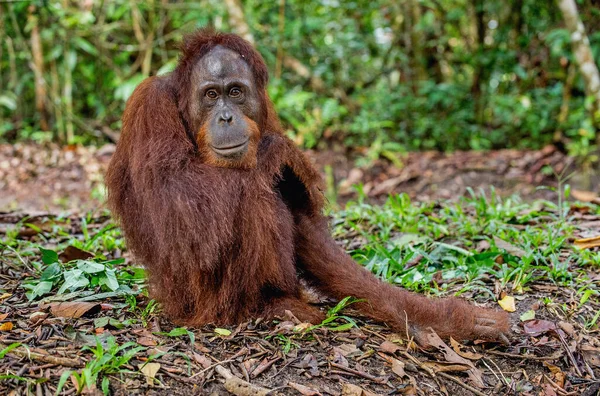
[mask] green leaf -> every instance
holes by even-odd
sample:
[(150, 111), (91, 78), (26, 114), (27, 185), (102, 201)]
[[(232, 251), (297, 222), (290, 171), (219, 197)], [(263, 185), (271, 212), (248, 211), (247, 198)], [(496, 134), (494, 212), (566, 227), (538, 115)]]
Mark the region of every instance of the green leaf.
[(110, 269), (106, 269), (104, 274), (100, 275), (98, 283), (100, 285), (104, 285), (113, 291), (117, 290), (119, 287), (119, 283), (116, 276), (115, 271), (116, 270)]
[(533, 310), (529, 310), (520, 315), (520, 320), (523, 322), (530, 320), (533, 320), (535, 317), (535, 311)]
[(88, 278), (85, 276), (83, 271), (79, 269), (74, 269), (64, 273), (64, 278), (65, 282), (58, 291), (57, 294), (61, 294), (68, 290), (73, 291), (80, 288), (87, 286), (89, 282)]
[(7, 93), (0, 95), (0, 106), (3, 106), (9, 110), (15, 110), (17, 105), (16, 102), (16, 96), (13, 95), (15, 94), (10, 93)]
[(103, 377), (101, 385), (102, 391), (104, 394), (105, 395), (109, 395), (110, 393), (110, 387), (109, 389), (110, 382), (108, 378), (109, 377)]
[(222, 336), (227, 336), (231, 335), (231, 331), (227, 329), (219, 328), (215, 328), (215, 333)]
[(61, 264), (57, 262), (52, 264), (51, 264), (43, 271), (41, 275), (40, 280), (45, 281), (49, 281), (58, 276), (61, 274), (62, 270)]
[(169, 333), (163, 332), (159, 332), (155, 334), (157, 334), (172, 337), (177, 337), (185, 335), (189, 336), (190, 342), (193, 345), (195, 341), (195, 337), (194, 333), (183, 327), (178, 327), (180, 328), (176, 328), (172, 329)]
[(8, 346), (1, 351), (0, 352), (0, 359), (3, 359), (6, 354), (12, 350), (20, 346), (21, 344), (20, 342), (17, 342), (13, 343)]
[(105, 270), (105, 265), (103, 264), (97, 263), (93, 261), (85, 260), (78, 260), (77, 264), (77, 268), (86, 273), (91, 274), (101, 272)]
[(67, 381), (70, 377), (72, 373), (71, 369), (63, 372), (57, 385), (57, 389), (55, 395), (59, 395), (62, 390), (62, 389)]
[(55, 263), (59, 261), (58, 255), (55, 251), (47, 249), (41, 248), (42, 247), (39, 248), (42, 254), (42, 262), (47, 265), (49, 265)]
[(53, 286), (53, 282), (49, 281), (41, 281), (35, 284), (24, 284), (23, 287), (31, 290), (25, 294), (30, 302), (31, 301), (38, 297), (40, 297), (50, 292)]
[(97, 55), (98, 53), (97, 49), (89, 42), (81, 37), (75, 36), (74, 35), (73, 40), (74, 44), (84, 51), (92, 55)]

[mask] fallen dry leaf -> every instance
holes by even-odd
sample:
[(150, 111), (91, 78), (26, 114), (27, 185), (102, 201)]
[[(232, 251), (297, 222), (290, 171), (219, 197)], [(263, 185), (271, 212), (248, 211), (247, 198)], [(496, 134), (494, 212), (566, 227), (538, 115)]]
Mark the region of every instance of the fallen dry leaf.
[(32, 325), (35, 325), (39, 323), (48, 317), (48, 313), (39, 311), (35, 311), (37, 312), (34, 312), (30, 315), (29, 320)]
[(202, 354), (195, 352), (193, 354), (193, 359), (205, 369), (211, 366), (212, 362), (209, 358)]
[(577, 247), (581, 249), (589, 249), (597, 247), (600, 247), (600, 236), (595, 236), (595, 237), (580, 239), (575, 240), (573, 244)]
[(457, 341), (452, 338), (450, 338), (450, 342), (454, 351), (461, 356), (467, 359), (473, 360), (477, 360), (482, 359), (483, 355), (468, 351), (463, 351), (463, 348), (467, 348), (465, 346), (461, 344)]
[(376, 394), (369, 391), (363, 389), (358, 386), (348, 383), (344, 383), (342, 386), (342, 390), (341, 395), (344, 396), (376, 396)]
[(483, 374), (480, 370), (476, 368), (472, 362), (460, 356), (455, 352), (446, 344), (442, 340), (431, 328), (425, 335), (428, 345), (436, 348), (442, 352), (446, 360), (451, 363), (458, 363), (456, 370), (460, 364), (468, 366), (467, 373), (473, 384), (482, 389), (485, 385), (483, 378)]
[(575, 327), (570, 323), (564, 321), (560, 321), (558, 324), (558, 326), (570, 336), (573, 337), (576, 335)]
[(144, 375), (145, 375), (146, 379), (148, 385), (153, 385), (155, 377), (161, 366), (159, 363), (149, 363), (145, 364), (141, 364), (137, 366)]
[(537, 336), (542, 334), (556, 329), (556, 324), (550, 321), (538, 319), (533, 320), (522, 323), (526, 334), (534, 336)]
[(93, 256), (95, 255), (91, 253), (78, 248), (74, 246), (68, 246), (63, 252), (59, 254), (59, 259), (63, 262), (67, 262), (75, 260), (84, 260), (95, 257)]
[(50, 310), (54, 316), (58, 317), (73, 318), (79, 318), (84, 315), (92, 315), (98, 313), (101, 309), (101, 305), (97, 303), (83, 302), (72, 301), (70, 302), (66, 302), (54, 303), (50, 304)]
[(588, 345), (581, 345), (580, 350), (583, 356), (585, 361), (591, 366), (600, 368), (600, 348), (595, 347)]
[(342, 344), (337, 347), (333, 348), (337, 348), (344, 357), (351, 357), (360, 355), (362, 353), (359, 348), (357, 348), (355, 344)]
[(579, 201), (586, 202), (594, 203), (595, 204), (600, 205), (600, 197), (595, 193), (591, 191), (586, 191), (582, 190), (572, 189), (571, 192), (571, 196), (577, 200)]
[(12, 322), (5, 322), (0, 325), (0, 331), (11, 331), (13, 328), (14, 327)]
[(9, 313), (7, 312), (8, 313), (0, 314), (0, 321), (2, 321), (6, 319), (8, 317)]
[(392, 358), (392, 372), (401, 378), (405, 377), (406, 375), (404, 368), (405, 368), (405, 364), (399, 360), (394, 358)]
[(385, 341), (379, 345), (379, 350), (386, 353), (393, 354), (399, 350), (401, 350), (400, 346), (392, 342), (388, 341)]
[(562, 388), (564, 388), (565, 381), (566, 377), (565, 373), (557, 366), (545, 361), (542, 363), (550, 370), (553, 375), (554, 382), (559, 386)]
[(156, 346), (157, 344), (156, 340), (150, 337), (138, 337), (136, 341), (138, 344), (143, 346), (150, 347)]
[(501, 307), (503, 309), (508, 312), (515, 312), (516, 310), (515, 301), (514, 297), (507, 295), (497, 302)]
[(288, 386), (296, 390), (301, 394), (304, 396), (321, 396), (322, 394), (318, 391), (301, 384), (296, 383), (292, 382), (288, 382)]
[(393, 357), (381, 352), (378, 352), (378, 355), (382, 358), (392, 366), (392, 372), (393, 372), (401, 378), (406, 376), (406, 374), (404, 370), (405, 366), (405, 363)]
[(423, 367), (431, 370), (436, 373), (439, 372), (464, 372), (469, 370), (470, 368), (468, 365), (464, 364), (450, 363), (446, 362), (432, 361), (427, 361), (422, 364)]

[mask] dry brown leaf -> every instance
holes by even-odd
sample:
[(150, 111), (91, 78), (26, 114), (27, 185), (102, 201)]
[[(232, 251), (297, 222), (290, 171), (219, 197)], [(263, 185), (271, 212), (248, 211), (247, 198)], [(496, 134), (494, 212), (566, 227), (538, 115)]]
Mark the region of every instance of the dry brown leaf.
[(388, 341), (384, 341), (379, 347), (379, 350), (386, 353), (393, 354), (398, 351), (402, 349), (400, 346), (392, 342)]
[(138, 367), (143, 374), (145, 375), (146, 379), (148, 385), (153, 385), (155, 377), (161, 366), (159, 363), (145, 363), (147, 364), (142, 364), (138, 365)]
[(0, 325), (0, 331), (11, 331), (13, 328), (14, 327), (12, 322), (5, 322)]
[(543, 396), (557, 396), (557, 394), (551, 384), (547, 383), (542, 383), (541, 386), (544, 393), (543, 392)]
[(362, 354), (361, 350), (354, 345), (355, 344), (351, 344), (345, 343), (347, 344), (342, 344), (337, 347), (333, 348), (337, 348), (344, 357), (351, 357), (356, 356)]
[(473, 360), (477, 360), (482, 359), (483, 355), (468, 351), (463, 351), (462, 349), (466, 347), (464, 346), (452, 338), (450, 338), (450, 340), (452, 347), (456, 353), (463, 357), (467, 359)]
[(554, 382), (562, 388), (564, 388), (565, 381), (566, 377), (565, 373), (557, 366), (550, 363), (546, 361), (542, 362), (551, 372), (553, 374)]
[(344, 383), (342, 386), (342, 390), (341, 395), (344, 396), (376, 396), (377, 394), (371, 392), (363, 389), (358, 386), (348, 383)]
[(600, 205), (600, 197), (595, 193), (591, 191), (587, 191), (574, 189), (572, 190), (571, 191), (571, 196), (577, 200), (579, 201), (586, 202), (594, 203), (595, 204)]
[(550, 321), (538, 319), (534, 319), (536, 320), (532, 320), (522, 323), (526, 334), (529, 335), (537, 336), (542, 334), (556, 329), (556, 324)]
[(464, 364), (450, 363), (446, 362), (432, 361), (423, 362), (422, 366), (429, 369), (433, 370), (435, 373), (440, 372), (464, 372), (469, 370), (470, 368), (468, 365)]
[(576, 335), (575, 327), (570, 323), (564, 321), (560, 321), (558, 324), (558, 326), (570, 336), (573, 337)]
[(406, 377), (406, 374), (404, 368), (405, 368), (405, 364), (401, 361), (397, 359), (393, 358), (392, 359), (392, 372), (397, 375), (401, 378)]
[(39, 323), (48, 317), (48, 313), (39, 311), (35, 311), (37, 312), (34, 312), (30, 315), (29, 320), (32, 325), (35, 325)]
[(6, 319), (8, 317), (9, 313), (3, 313), (5, 314), (0, 314), (0, 321), (2, 321)]
[(436, 348), (442, 352), (446, 360), (451, 363), (456, 363), (460, 365), (465, 365), (469, 367), (467, 371), (469, 377), (474, 385), (480, 388), (484, 388), (483, 374), (480, 370), (476, 368), (472, 362), (460, 356), (441, 340), (441, 338), (432, 330), (430, 329), (425, 335), (428, 345)]
[(59, 254), (59, 259), (63, 262), (67, 262), (75, 260), (85, 260), (94, 257), (94, 254), (83, 250), (73, 246), (68, 246), (63, 252)]
[(296, 390), (301, 394), (304, 396), (321, 396), (322, 394), (318, 391), (301, 384), (296, 383), (292, 382), (288, 382), (288, 386)]
[(205, 369), (211, 366), (212, 362), (209, 358), (202, 354), (195, 352), (193, 354), (193, 359)]
[(269, 360), (266, 358), (261, 361), (261, 363), (252, 371), (251, 376), (251, 378), (255, 378), (264, 372), (268, 369), (276, 362), (281, 358), (277, 358)]
[(575, 246), (581, 249), (589, 249), (597, 247), (600, 247), (600, 236), (599, 236), (594, 237), (581, 239), (578, 239), (574, 241), (574, 246)]
[(138, 344), (143, 346), (150, 347), (156, 346), (157, 344), (156, 339), (155, 341), (152, 337), (148, 337), (142, 336), (144, 337), (138, 337), (136, 341)]
[(1, 302), (8, 298), (12, 296), (12, 294), (10, 293), (4, 293), (0, 295), (0, 302)]
[(83, 302), (72, 301), (70, 302), (66, 302), (54, 303), (50, 304), (50, 310), (54, 316), (58, 317), (73, 318), (79, 318), (84, 315), (92, 315), (98, 313), (101, 309), (101, 305), (97, 303)]
[(588, 345), (580, 345), (580, 349), (585, 361), (591, 366), (598, 367), (600, 368), (600, 348), (595, 347)]

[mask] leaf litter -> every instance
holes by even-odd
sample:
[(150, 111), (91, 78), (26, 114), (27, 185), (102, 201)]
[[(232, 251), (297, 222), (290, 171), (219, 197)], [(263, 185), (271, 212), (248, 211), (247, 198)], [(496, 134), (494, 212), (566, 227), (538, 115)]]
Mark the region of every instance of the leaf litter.
[[(86, 217), (65, 215), (54, 212), (0, 212), (0, 378), (0, 393), (10, 395), (26, 394), (85, 393), (180, 395), (230, 392), (237, 395), (266, 394), (335, 395), (413, 394), (491, 395), (509, 393), (536, 395), (596, 394), (600, 389), (600, 348), (598, 320), (586, 321), (568, 312), (585, 310), (592, 318), (600, 309), (597, 294), (574, 296), (572, 291), (541, 279), (534, 282), (514, 301), (513, 339), (508, 347), (477, 342), (465, 346), (451, 339), (449, 345), (430, 332), (427, 337), (432, 348), (424, 350), (384, 326), (359, 317), (350, 307), (342, 313), (355, 319), (358, 327), (335, 324), (342, 330), (332, 331), (330, 326), (315, 327), (282, 317), (279, 322), (251, 321), (232, 328), (209, 326), (191, 329), (177, 327), (160, 315), (160, 307), (147, 297), (142, 277), (121, 242), (104, 237), (111, 232), (108, 214), (101, 210)], [(371, 197), (419, 184), (421, 169), (410, 166), (401, 171), (389, 170), (378, 175), (362, 170)], [(585, 249), (598, 250), (591, 229), (600, 229), (600, 216), (575, 206), (571, 211), (576, 230), (573, 241)], [(520, 160), (521, 178), (541, 182), (529, 169), (561, 161), (557, 153), (524, 154), (511, 151), (503, 154), (511, 165)], [(452, 168), (460, 176), (463, 163), (487, 169), (484, 156), (464, 158), (428, 154), (438, 167)], [(104, 153), (75, 152), (63, 156), (76, 158), (74, 169), (100, 157), (86, 173), (101, 172), (107, 161)], [(513, 256), (527, 256), (527, 250), (498, 238), (494, 242)], [(366, 242), (356, 233), (343, 243), (359, 246)], [(596, 267), (588, 278), (597, 285), (600, 281)], [(38, 290), (22, 288), (34, 278)], [(416, 265), (424, 256), (416, 255), (406, 268)], [(92, 184), (75, 181), (86, 186), (81, 196), (88, 195)], [(578, 192), (593, 205), (597, 197)], [(427, 199), (430, 193), (414, 189), (415, 194)], [(486, 251), (490, 246), (480, 241), (477, 250)], [(71, 287), (56, 294), (67, 281)], [(383, 178), (391, 181), (378, 188)], [(553, 304), (543, 304), (544, 299), (553, 299)]]

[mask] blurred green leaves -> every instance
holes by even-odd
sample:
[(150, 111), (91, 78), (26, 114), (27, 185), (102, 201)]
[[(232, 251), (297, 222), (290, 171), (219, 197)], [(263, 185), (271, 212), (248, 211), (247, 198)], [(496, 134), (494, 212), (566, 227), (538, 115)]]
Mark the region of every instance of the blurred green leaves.
[[(581, 77), (569, 78), (572, 59), (569, 37), (555, 3), (526, 0), (471, 2), (464, 0), (409, 0), (401, 2), (386, 0), (344, 0), (264, 2), (249, 0), (243, 2), (245, 18), (273, 76), (269, 92), (288, 133), (297, 143), (310, 148), (335, 142), (351, 146), (370, 147), (369, 154), (419, 149), (484, 149), (505, 147), (536, 148), (560, 139), (574, 155), (589, 156), (596, 148), (596, 129), (587, 110)], [(164, 74), (174, 69), (178, 55), (178, 44), (184, 34), (206, 25), (230, 32), (240, 27), (230, 25), (226, 5), (216, 0), (155, 2), (133, 2), (126, 0), (77, 2), (52, 0), (38, 3), (32, 19), (27, 2), (1, 4), (0, 29), (8, 39), (0, 43), (0, 140), (40, 138), (89, 143), (105, 140), (101, 128), (119, 129), (124, 104), (137, 85), (149, 75)], [(40, 115), (35, 106), (35, 90), (30, 35), (35, 23), (41, 33), (44, 64), (45, 103), (51, 131), (40, 134)], [(578, 5), (598, 61), (600, 49), (600, 24), (597, 10), (587, 1)]]

